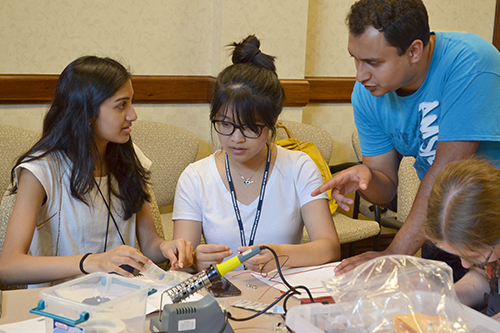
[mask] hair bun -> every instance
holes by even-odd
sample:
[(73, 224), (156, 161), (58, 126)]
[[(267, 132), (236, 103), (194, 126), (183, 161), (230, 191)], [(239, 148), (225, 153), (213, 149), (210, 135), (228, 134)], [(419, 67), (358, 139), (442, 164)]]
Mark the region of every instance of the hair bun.
[(233, 64), (241, 64), (248, 63), (256, 65), (262, 67), (266, 68), (276, 73), (276, 68), (274, 63), (275, 57), (262, 53), (260, 49), (260, 42), (258, 38), (254, 35), (250, 35), (239, 43), (233, 43), (229, 45), (234, 47), (232, 58)]

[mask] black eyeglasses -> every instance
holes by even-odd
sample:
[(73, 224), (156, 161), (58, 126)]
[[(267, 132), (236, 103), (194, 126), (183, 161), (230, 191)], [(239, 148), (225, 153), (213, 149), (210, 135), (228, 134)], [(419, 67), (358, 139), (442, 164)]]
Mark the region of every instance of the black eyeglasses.
[(222, 135), (229, 136), (233, 134), (236, 129), (239, 129), (243, 136), (247, 138), (258, 138), (262, 135), (262, 131), (267, 125), (252, 125), (253, 129), (248, 125), (237, 125), (231, 122), (226, 121), (222, 120), (212, 120), (212, 123), (216, 132)]

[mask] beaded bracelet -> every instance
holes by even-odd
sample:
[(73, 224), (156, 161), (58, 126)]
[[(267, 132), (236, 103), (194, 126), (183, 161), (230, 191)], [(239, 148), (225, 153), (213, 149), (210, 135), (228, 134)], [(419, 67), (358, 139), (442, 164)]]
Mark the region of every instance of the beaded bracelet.
[(93, 253), (86, 253), (81, 259), (79, 263), (79, 265), (80, 271), (84, 274), (90, 274), (84, 270), (83, 265), (84, 261), (88, 256), (92, 254)]

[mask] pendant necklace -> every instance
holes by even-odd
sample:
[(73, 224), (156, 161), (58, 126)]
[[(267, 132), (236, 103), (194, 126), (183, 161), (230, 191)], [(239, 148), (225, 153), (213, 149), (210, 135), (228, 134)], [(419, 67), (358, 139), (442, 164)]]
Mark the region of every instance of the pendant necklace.
[[(244, 184), (248, 186), (254, 183), (254, 180), (252, 180), (253, 177), (260, 168), (265, 161), (264, 159), (261, 163), (251, 176), (247, 178), (242, 175), (238, 170), (236, 170), (240, 176), (243, 181)], [(268, 148), (269, 150), (269, 147)]]
[[(253, 182), (254, 184), (254, 180), (252, 180), (253, 177), (257, 171), (255, 171), (252, 175), (251, 177), (247, 178), (246, 178), (239, 172), (238, 172), (240, 176), (243, 181), (244, 184), (247, 185), (247, 186), (252, 184)], [(260, 166), (259, 167), (260, 169)]]

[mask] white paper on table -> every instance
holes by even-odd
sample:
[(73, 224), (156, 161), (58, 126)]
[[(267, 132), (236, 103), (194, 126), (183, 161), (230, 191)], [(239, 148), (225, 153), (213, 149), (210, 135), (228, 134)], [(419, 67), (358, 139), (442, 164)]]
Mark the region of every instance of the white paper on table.
[[(334, 268), (340, 264), (340, 262), (335, 262), (317, 266), (312, 266), (295, 268), (283, 267), (282, 272), (287, 282), (292, 286), (296, 286), (300, 285), (305, 286), (309, 289), (313, 297), (331, 296), (324, 287), (322, 282), (331, 279), (334, 275)], [(255, 272), (251, 274), (256, 278), (265, 283), (285, 293), (289, 289), (283, 283), (276, 269), (266, 274), (267, 276)], [(307, 292), (303, 289), (297, 289), (302, 293), (299, 295), (293, 295), (300, 299), (309, 298)]]
[[(160, 309), (161, 296), (164, 291), (178, 284), (171, 285), (167, 284), (160, 284), (144, 276), (137, 276), (136, 279), (140, 279), (141, 281), (149, 284), (153, 288), (157, 289), (158, 291), (148, 297), (146, 311), (146, 315), (156, 311)], [(203, 296), (202, 297), (199, 293), (195, 293), (182, 302), (191, 302), (200, 300)], [(168, 304), (173, 304), (170, 298), (166, 293), (163, 297), (163, 305)]]
[(46, 333), (45, 326), (45, 317), (38, 317), (31, 319), (27, 320), (8, 324), (0, 325), (0, 332), (3, 333)]

